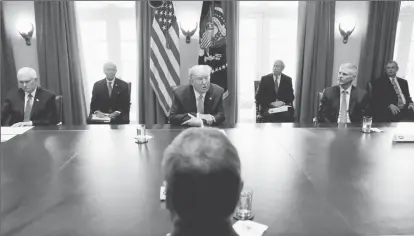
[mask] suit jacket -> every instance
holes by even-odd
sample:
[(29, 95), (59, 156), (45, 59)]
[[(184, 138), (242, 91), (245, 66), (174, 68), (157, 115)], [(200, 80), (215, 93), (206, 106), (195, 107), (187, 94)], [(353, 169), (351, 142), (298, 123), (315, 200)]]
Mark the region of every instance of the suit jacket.
[(94, 83), (92, 93), (92, 97), (90, 107), (90, 117), (94, 112), (99, 110), (104, 113), (111, 113), (117, 111), (122, 113), (110, 122), (113, 124), (129, 124), (130, 98), (128, 88), (128, 83), (115, 77), (111, 96), (109, 98), (108, 87), (107, 83), (105, 78)]
[[(47, 90), (40, 87), (37, 87), (36, 93), (33, 102), (30, 118), (34, 126), (47, 125), (56, 125), (58, 122), (58, 117), (56, 105), (55, 101), (56, 95), (52, 92)], [(25, 93), (22, 89), (18, 89), (9, 92), (4, 101), (1, 112), (1, 126), (9, 126), (14, 124), (18, 122), (22, 122), (24, 118), (25, 98)]]
[[(255, 97), (256, 101), (260, 106), (261, 113), (269, 109), (269, 104), (275, 101), (276, 99), (275, 82), (273, 78), (273, 74), (269, 74), (262, 77)], [(293, 89), (292, 81), (291, 77), (288, 76), (282, 73), (281, 75), (280, 82), (278, 88), (278, 100), (283, 101), (286, 105), (291, 105), (295, 97)]]
[[(195, 116), (197, 112), (197, 108), (194, 90), (191, 85), (184, 85), (175, 89), (173, 93), (173, 99), (172, 106), (170, 112), (170, 117), (169, 117), (171, 124), (180, 125), (191, 118), (187, 115), (190, 113)], [(211, 83), (210, 87), (205, 96), (204, 104), (204, 108), (205, 114), (210, 114), (214, 116), (216, 121), (212, 125), (218, 125), (222, 123), (225, 119), (224, 113), (224, 109), (222, 97), (223, 97), (224, 89), (219, 86), (215, 84)]]
[[(341, 86), (337, 85), (332, 87), (326, 88), (323, 93), (318, 112), (318, 121), (321, 122), (336, 123), (339, 115), (340, 105), (340, 87)], [(353, 123), (357, 123), (362, 122), (362, 117), (366, 115), (370, 115), (369, 104), (369, 97), (367, 92), (352, 85), (350, 97), (348, 110), (350, 121)]]
[[(394, 88), (390, 80), (386, 75), (372, 82), (372, 105), (374, 112), (374, 117), (376, 121), (383, 122), (387, 122), (391, 121), (393, 116), (389, 108), (388, 108), (390, 104), (398, 105), (398, 98)], [(406, 108), (408, 104), (413, 102), (409, 92), (408, 84), (406, 80), (401, 78), (397, 77), (397, 81), (406, 100)]]

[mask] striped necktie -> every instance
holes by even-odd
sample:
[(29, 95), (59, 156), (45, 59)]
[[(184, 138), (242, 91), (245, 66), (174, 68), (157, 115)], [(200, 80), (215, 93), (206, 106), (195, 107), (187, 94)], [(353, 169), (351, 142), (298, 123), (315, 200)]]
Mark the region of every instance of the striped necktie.
[(342, 92), (342, 98), (340, 110), (340, 116), (339, 123), (343, 124), (346, 123), (347, 123), (347, 102), (346, 95), (347, 97), (347, 92), (348, 91), (344, 90)]
[(404, 103), (403, 98), (401, 94), (399, 89), (398, 88), (397, 81), (396, 83), (396, 78), (392, 78), (394, 79), (391, 79), (392, 84), (397, 95), (398, 101), (398, 106), (400, 107), (404, 106)]
[(111, 97), (112, 91), (113, 87), (112, 89), (112, 82), (108, 82), (108, 89), (109, 97)]
[(204, 108), (203, 95), (199, 95), (199, 96), (197, 100), (197, 113), (204, 114)]
[(30, 120), (30, 118), (32, 107), (32, 96), (33, 98), (32, 94), (28, 94), (27, 99), (27, 100), (24, 112), (24, 117), (23, 121), (26, 122)]

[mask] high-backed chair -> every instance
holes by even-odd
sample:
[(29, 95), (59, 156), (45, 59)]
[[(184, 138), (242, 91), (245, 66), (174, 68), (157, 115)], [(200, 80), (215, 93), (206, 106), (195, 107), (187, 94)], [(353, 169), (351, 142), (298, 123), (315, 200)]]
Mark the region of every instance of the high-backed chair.
[(61, 95), (57, 95), (55, 98), (56, 110), (57, 110), (58, 118), (58, 124), (56, 125), (62, 125), (63, 119), (63, 100)]
[[(256, 111), (256, 123), (261, 123), (263, 122), (263, 118), (261, 114), (260, 113), (260, 103), (259, 105), (257, 101), (255, 101)], [(256, 95), (260, 82), (261, 81), (258, 80), (254, 81), (254, 95)]]
[[(319, 107), (321, 103), (322, 95), (323, 97), (323, 92), (317, 92), (317, 102), (318, 106), (316, 107), (318, 107), (317, 112), (319, 111)], [(316, 124), (318, 123), (318, 114), (315, 115), (317, 116), (313, 118), (313, 123)]]
[(132, 104), (131, 99), (131, 82), (127, 82), (128, 86), (128, 94), (130, 102), (130, 106)]

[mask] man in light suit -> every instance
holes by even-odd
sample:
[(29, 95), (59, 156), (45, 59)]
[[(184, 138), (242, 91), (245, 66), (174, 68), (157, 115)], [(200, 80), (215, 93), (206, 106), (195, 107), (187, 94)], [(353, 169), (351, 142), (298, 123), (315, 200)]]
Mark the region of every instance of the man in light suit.
[(292, 122), (293, 118), (294, 110), (291, 106), (288, 111), (279, 113), (269, 114), (269, 108), (275, 108), (280, 107), (284, 105), (288, 105), (292, 106), (292, 103), (294, 99), (294, 94), (292, 82), (292, 78), (282, 73), (285, 67), (284, 61), (279, 60), (275, 60), (273, 67), (273, 73), (266, 75), (261, 78), (260, 82), (255, 98), (260, 107), (260, 113), (263, 117), (266, 122)]
[(191, 236), (195, 235), (202, 236), (238, 236), (233, 228), (230, 218), (238, 202), (243, 183), (241, 176), (241, 163), (236, 149), (225, 135), (218, 130), (213, 128), (190, 128), (180, 133), (166, 149), (163, 156), (162, 167), (163, 172), (166, 183), (166, 206), (170, 213), (171, 220), (173, 221), (173, 231), (170, 236)]
[(204, 65), (196, 65), (189, 70), (190, 84), (181, 86), (174, 90), (174, 95), (169, 117), (171, 124), (178, 125), (198, 126), (207, 125), (220, 125), (225, 120), (223, 103), (222, 96), (223, 98), (224, 89), (217, 85), (210, 83), (211, 67)]
[(115, 64), (111, 62), (106, 62), (103, 67), (103, 71), (107, 77), (94, 83), (92, 93), (92, 97), (90, 105), (90, 114), (88, 118), (88, 123), (94, 123), (91, 118), (94, 113), (98, 118), (108, 117), (111, 119), (110, 124), (129, 124), (130, 100), (128, 85), (125, 81), (115, 77), (117, 70), (117, 68)]
[(318, 122), (335, 123), (357, 123), (362, 122), (362, 117), (365, 115), (369, 115), (369, 98), (367, 92), (352, 85), (352, 83), (355, 79), (357, 75), (357, 67), (350, 63), (345, 63), (340, 66), (338, 74), (338, 85), (327, 88), (323, 91), (323, 93), (318, 112)]
[(28, 126), (55, 125), (58, 123), (57, 109), (55, 101), (56, 95), (52, 92), (45, 89), (37, 85), (37, 75), (35, 70), (29, 67), (25, 67), (18, 70), (17, 77), (19, 89), (10, 91), (6, 97), (1, 110), (1, 126), (8, 126), (17, 127)]
[(375, 121), (380, 122), (414, 121), (414, 104), (409, 91), (408, 82), (404, 79), (400, 78), (396, 76), (399, 68), (397, 62), (391, 60), (385, 64), (385, 68), (386, 76), (379, 78), (372, 82), (372, 105), (375, 111), (374, 116)]

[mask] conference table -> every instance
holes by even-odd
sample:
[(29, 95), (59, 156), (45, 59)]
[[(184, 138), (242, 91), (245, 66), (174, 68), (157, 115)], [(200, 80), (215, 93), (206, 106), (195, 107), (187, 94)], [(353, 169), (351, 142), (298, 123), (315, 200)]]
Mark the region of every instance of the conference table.
[[(238, 151), (242, 166), (242, 176), (246, 187), (253, 189), (253, 211), (254, 221), (270, 226), (264, 235), (414, 235), (414, 143), (396, 143), (392, 141), (395, 134), (414, 132), (414, 124), (404, 123), (374, 124), (385, 132), (366, 134), (360, 132), (361, 127), (355, 126), (286, 124), (241, 124), (221, 127)], [(138, 144), (133, 141), (137, 128), (133, 125), (91, 125), (75, 126), (36, 127), (1, 144), (1, 236), (78, 236), (116, 236), (164, 236), (172, 230), (169, 214), (159, 196), (162, 183), (161, 163), (164, 150), (184, 128), (165, 125), (155, 126), (146, 133), (154, 137), (145, 144)]]

